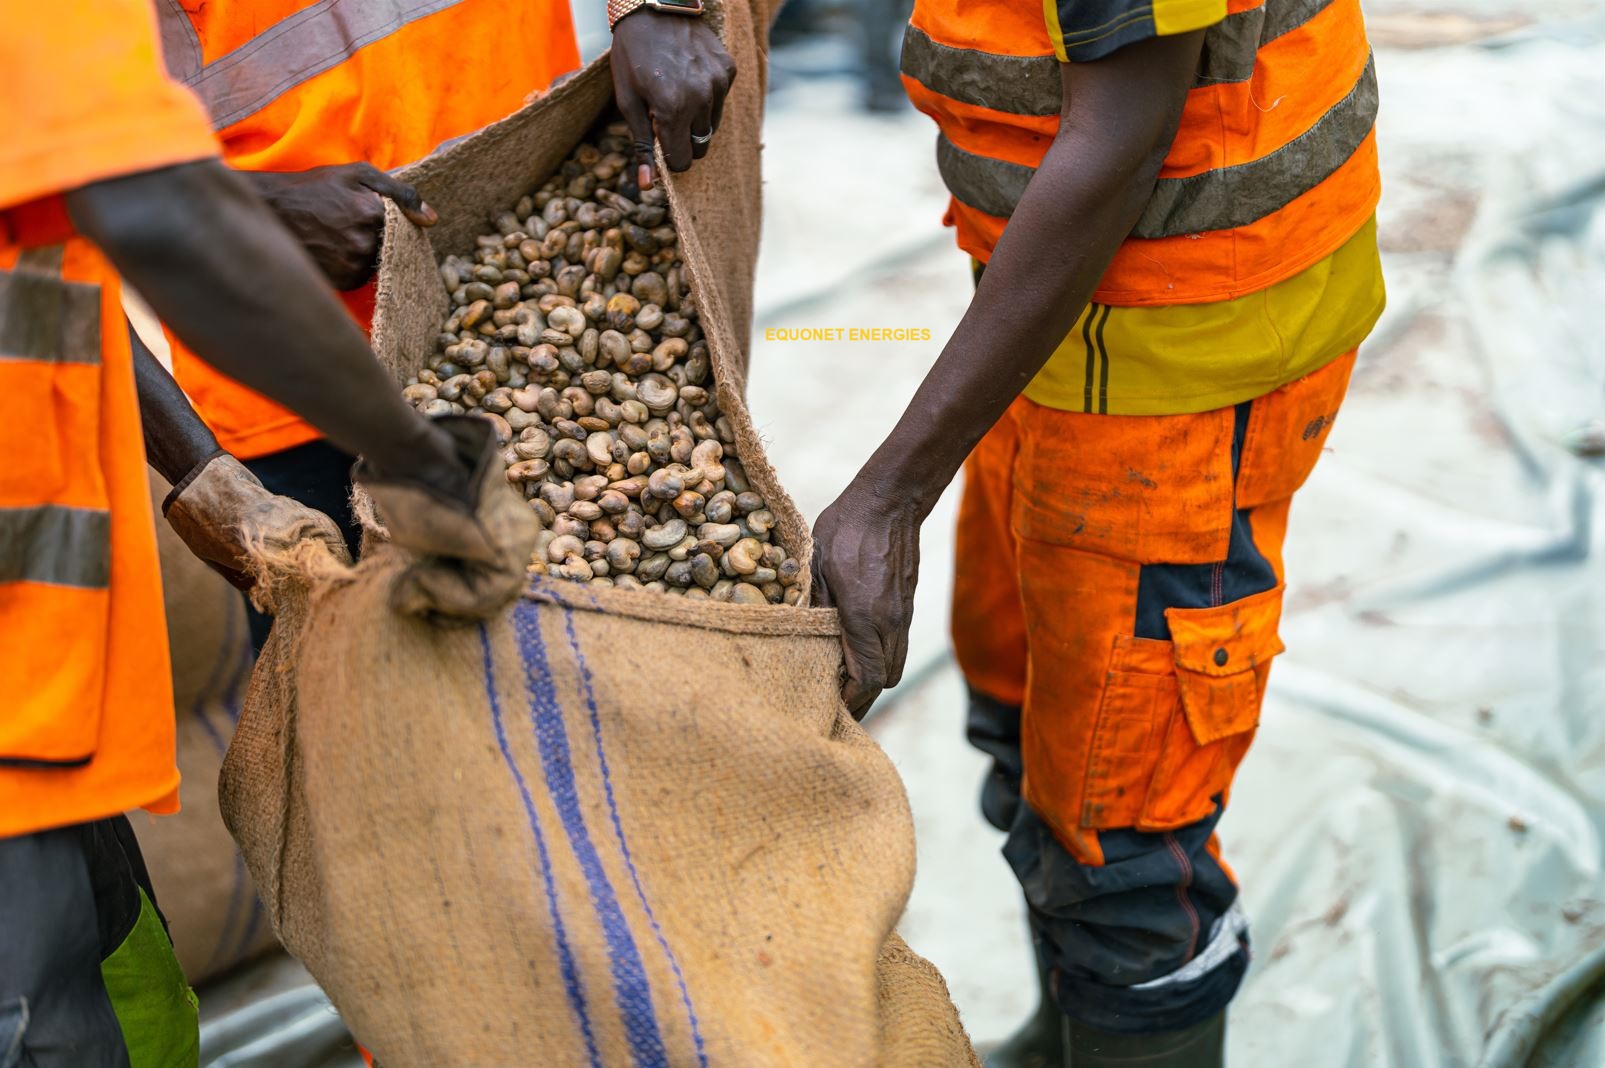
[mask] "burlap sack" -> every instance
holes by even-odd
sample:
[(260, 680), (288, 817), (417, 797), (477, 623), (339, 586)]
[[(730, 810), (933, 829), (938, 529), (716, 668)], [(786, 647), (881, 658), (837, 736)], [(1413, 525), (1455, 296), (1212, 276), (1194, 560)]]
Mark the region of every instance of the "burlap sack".
[[(178, 763), (182, 776), (180, 813), (166, 818), (134, 817), (133, 823), (180, 962), (193, 985), (257, 956), (276, 945), (272, 927), (249, 878), (244, 862), (219, 813), (217, 798), (218, 773), (242, 705), (253, 660), (241, 595), (195, 557), (159, 517), (157, 526), (178, 729)], [(158, 506), (170, 487), (156, 474), (151, 475), (152, 503)]]
[[(373, 537), (359, 567), (346, 572), (309, 548), (294, 559), (262, 561), (279, 616), (223, 771), (222, 804), (284, 942), (321, 983), (356, 1035), (387, 1068), (522, 1065), (973, 1065), (973, 1053), (938, 976), (891, 937), (913, 881), (914, 843), (909, 805), (894, 767), (840, 704), (840, 649), (835, 613), (806, 607), (722, 605), (538, 579), (517, 607), (487, 626), (446, 631), (394, 615), (386, 603), (401, 553)], [(429, 353), (447, 305), (435, 253), (468, 250), (488, 219), (547, 177), (612, 102), (605, 56), (518, 113), (407, 173), (443, 220), (426, 235), (390, 213), (381, 267), (374, 347), (402, 379)], [(809, 530), (767, 463), (743, 401), (741, 371), (759, 226), (758, 144), (763, 84), (761, 40), (746, 9), (729, 9), (722, 22), (727, 45), (742, 68), (712, 151), (688, 176), (666, 182), (715, 371), (721, 408), (734, 421), (743, 466), (777, 517), (779, 535), (800, 560), (810, 558)]]

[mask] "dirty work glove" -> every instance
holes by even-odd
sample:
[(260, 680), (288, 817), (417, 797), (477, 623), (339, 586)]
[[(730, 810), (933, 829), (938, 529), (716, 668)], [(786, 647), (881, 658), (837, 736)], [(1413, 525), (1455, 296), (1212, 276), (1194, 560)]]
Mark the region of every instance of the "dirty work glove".
[(338, 526), (326, 515), (285, 496), (274, 495), (232, 455), (220, 451), (195, 466), (168, 495), (161, 506), (164, 516), (191, 551), (241, 590), (250, 591), (256, 580), (249, 572), (247, 545), (271, 555), (310, 539), (324, 542), (335, 559), (349, 565), (350, 557)]
[(376, 473), (365, 459), (358, 462), (353, 475), (369, 492), (392, 543), (420, 555), (397, 579), (390, 599), (396, 611), (446, 625), (462, 625), (491, 617), (512, 602), (523, 589), (538, 530), (537, 520), (524, 500), (508, 484), (491, 423), (475, 417), (447, 415), (433, 421), (451, 435), (464, 468), (470, 472), (465, 494), (460, 498), (416, 479)]

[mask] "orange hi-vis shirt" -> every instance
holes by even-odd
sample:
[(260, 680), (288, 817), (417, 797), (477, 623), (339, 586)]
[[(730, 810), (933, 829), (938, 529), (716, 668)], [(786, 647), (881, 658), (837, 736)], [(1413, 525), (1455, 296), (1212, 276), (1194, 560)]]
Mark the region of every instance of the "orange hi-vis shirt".
[(1018, 200), (1059, 129), (1062, 98), (1060, 63), (1092, 62), (1136, 40), (1206, 29), (1199, 69), (1150, 201), (1101, 280), (1092, 301), (1109, 307), (1159, 306), (1233, 300), (1282, 282), (1332, 255), (1361, 230), (1374, 214), (1380, 187), (1374, 126), (1378, 100), (1375, 72), (1357, 0), (916, 0), (902, 55), (903, 81), (913, 103), (939, 124), (937, 163), (952, 197), (947, 221), (956, 227), (959, 246), (982, 262), (988, 260)]
[(175, 728), (160, 575), (130, 348), (115, 273), (93, 246), (73, 235), (59, 194), (93, 182), (216, 156), (216, 142), (198, 102), (164, 76), (150, 0), (103, 0), (93, 5), (8, 4), (0, 16), (0, 98), (7, 103), (7, 134), (0, 142), (0, 456), (0, 677), (6, 686), (0, 723), (0, 838), (91, 820), (138, 808), (170, 813), (178, 808)]
[[(385, 171), (417, 161), (441, 145), (507, 116), (560, 75), (580, 65), (568, 0), (412, 0), (408, 3), (331, 3), (325, 0), (168, 0), (156, 4), (166, 62), (173, 77), (196, 93), (210, 113), (228, 165), (250, 171), (297, 171), (364, 160)], [(220, 374), (175, 342), (172, 354), (175, 376), (225, 448), (242, 457), (262, 456), (319, 438), (318, 432), (287, 409)], [(366, 330), (371, 322), (375, 293), (371, 283), (341, 295), (352, 315)]]

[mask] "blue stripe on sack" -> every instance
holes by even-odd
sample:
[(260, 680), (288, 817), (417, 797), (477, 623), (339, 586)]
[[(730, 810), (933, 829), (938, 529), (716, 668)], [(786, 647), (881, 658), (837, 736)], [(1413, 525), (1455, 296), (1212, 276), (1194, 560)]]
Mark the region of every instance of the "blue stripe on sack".
[(563, 823), (576, 858), (590, 886), (591, 898), (607, 943), (616, 1003), (623, 1019), (636, 1064), (650, 1067), (669, 1064), (653, 1006), (650, 986), (642, 960), (599, 855), (590, 838), (579, 802), (568, 738), (540, 627), (538, 608), (528, 602), (521, 602), (514, 611), (514, 626), (525, 661), (527, 693), (530, 701), (532, 725), (544, 768), (551, 800)]
[(518, 787), (536, 846), (542, 872), (549, 911), (560, 960), (560, 968), (569, 1002), (584, 1037), (590, 1063), (600, 1068), (601, 1061), (588, 1015), (585, 995), (559, 909), (549, 856), (530, 792), (522, 773), (511, 754), (503, 722), (501, 705), (495, 689), (493, 660), (487, 627), (482, 623), (479, 628), (482, 650), (486, 693), (490, 703), (493, 724), (499, 747)]
[(629, 849), (618, 811), (602, 739), (602, 728), (589, 670), (577, 637), (572, 610), (564, 608), (565, 624), (570, 648), (579, 668), (583, 692), (589, 715), (607, 803), (615, 835), (641, 907), (673, 972), (692, 1032), (699, 1064), (706, 1068), (708, 1061), (699, 1022), (680, 966), (647, 899)]

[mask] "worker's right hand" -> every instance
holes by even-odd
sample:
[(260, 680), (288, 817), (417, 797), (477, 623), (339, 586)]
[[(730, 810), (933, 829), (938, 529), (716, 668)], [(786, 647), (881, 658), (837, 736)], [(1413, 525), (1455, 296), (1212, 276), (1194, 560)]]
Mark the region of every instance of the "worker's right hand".
[(306, 250), (336, 289), (350, 290), (368, 281), (376, 267), (384, 219), (381, 196), (394, 200), (405, 216), (416, 225), (431, 226), (439, 219), (434, 210), (424, 203), (415, 189), (364, 161), (293, 172), (241, 172), (253, 189)]
[(432, 423), (450, 436), (462, 466), (459, 492), (452, 492), (436, 480), (377, 471), (365, 459), (359, 462), (353, 476), (371, 495), (391, 542), (419, 556), (399, 577), (391, 593), (392, 606), (399, 612), (446, 625), (467, 624), (494, 616), (522, 591), (539, 527), (532, 511), (508, 483), (490, 422), (470, 416), (441, 416)]
[(654, 132), (671, 171), (682, 172), (705, 155), (720, 120), (724, 100), (738, 71), (713, 28), (703, 18), (655, 11), (643, 6), (622, 17), (614, 26), (611, 68), (617, 102), (635, 143), (638, 185), (643, 189), (652, 187)]

